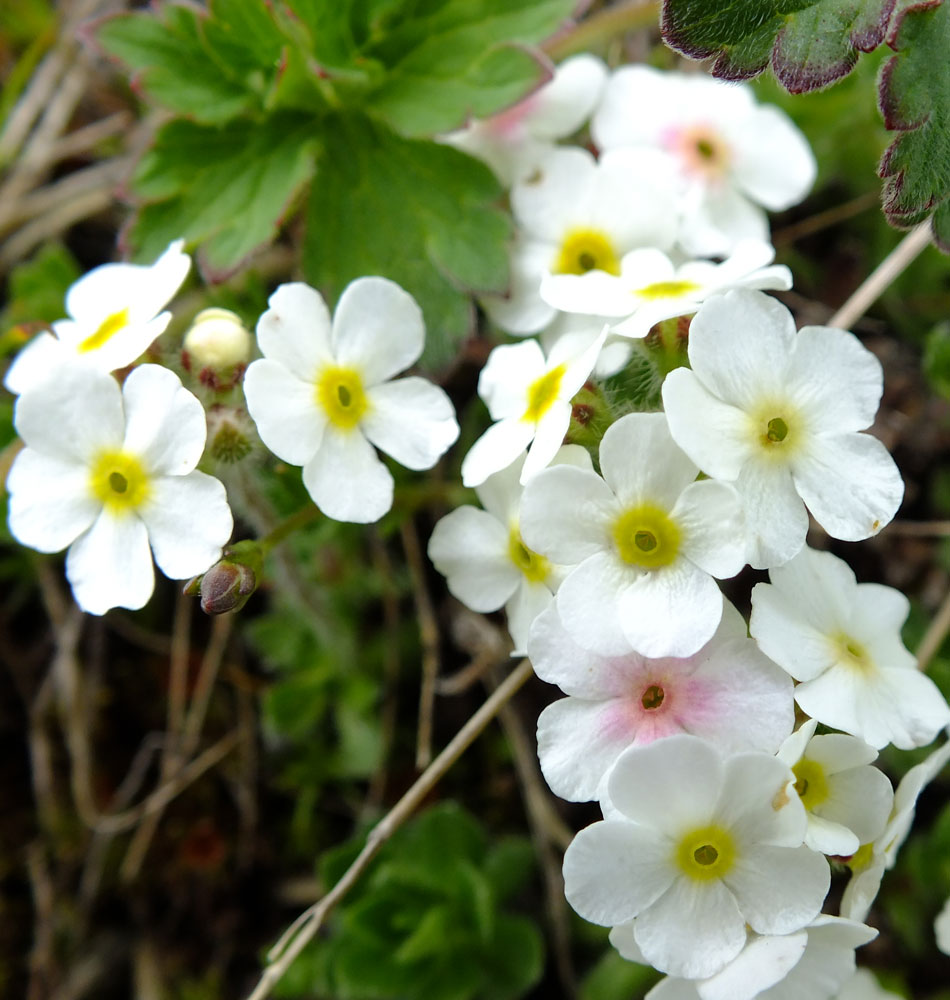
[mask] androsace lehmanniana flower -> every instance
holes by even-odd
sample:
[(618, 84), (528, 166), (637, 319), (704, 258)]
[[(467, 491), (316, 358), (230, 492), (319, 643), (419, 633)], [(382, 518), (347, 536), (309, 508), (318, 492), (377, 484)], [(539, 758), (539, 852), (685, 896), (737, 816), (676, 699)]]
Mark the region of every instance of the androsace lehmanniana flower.
[(15, 459), (9, 477), (11, 533), (21, 542), (46, 553), (69, 547), (65, 568), (77, 602), (84, 610), (101, 615), (112, 607), (141, 608), (151, 596), (154, 584), (152, 557), (167, 576), (181, 580), (202, 572), (218, 559), (232, 529), (232, 518), (221, 482), (195, 469), (205, 446), (206, 426), (203, 407), (171, 371), (156, 365), (142, 365), (130, 374), (121, 388), (113, 376), (83, 365), (60, 367), (55, 375), (20, 395), (15, 412), (16, 429), (27, 446)]
[(444, 390), (415, 375), (392, 381), (393, 377), (414, 363), (423, 351), (425, 333), (422, 313), (414, 299), (394, 282), (380, 277), (363, 277), (344, 288), (332, 320), (320, 293), (300, 282), (279, 286), (257, 326), (258, 342), (264, 357), (249, 365), (244, 384), (248, 408), (265, 445), (282, 460), (303, 467), (303, 481), (311, 497), (323, 513), (335, 520), (366, 523), (378, 520), (392, 507), (393, 477), (374, 451), (374, 446), (412, 470), (430, 469), (459, 435), (453, 406)]
[(877, 758), (877, 751), (861, 740), (838, 733), (815, 736), (817, 721), (809, 720), (787, 739), (776, 755), (791, 767), (796, 779), (795, 788), (808, 814), (808, 827), (805, 838), (806, 845), (826, 855), (849, 856), (855, 853), (861, 844), (871, 842), (883, 832), (893, 804), (893, 791), (888, 777), (871, 763)]
[(664, 151), (673, 160), (672, 170), (679, 183), (683, 208), (683, 225), (679, 242), (688, 253), (700, 256), (726, 256), (742, 237), (768, 240), (768, 224), (762, 208), (781, 211), (800, 201), (813, 185), (817, 165), (805, 137), (784, 113), (774, 107), (757, 105), (751, 87), (716, 80), (702, 74), (665, 73), (646, 66), (624, 67), (612, 73), (590, 127), (595, 143), (603, 150), (650, 148)]
[(590, 376), (606, 336), (606, 328), (589, 338), (562, 338), (553, 345), (547, 358), (536, 340), (494, 347), (479, 378), (478, 390), (495, 423), (475, 442), (463, 461), (461, 470), (463, 485), (476, 487), (492, 474), (507, 467), (528, 447), (528, 453), (520, 470), (522, 483), (547, 466), (563, 442), (571, 421), (571, 400)]
[(706, 475), (733, 483), (743, 502), (751, 544), (750, 564), (758, 569), (778, 565), (791, 559), (804, 545), (808, 522), (805, 506), (831, 536), (853, 542), (874, 535), (891, 520), (903, 497), (903, 483), (893, 460), (880, 440), (861, 431), (871, 426), (882, 394), (883, 376), (880, 363), (850, 332), (828, 327), (803, 327), (797, 334), (791, 313), (780, 303), (760, 292), (739, 289), (706, 300), (691, 322), (688, 351), (691, 368), (674, 369), (664, 381), (662, 397), (673, 438)]
[(89, 272), (72, 285), (66, 296), (66, 310), (70, 318), (53, 322), (53, 333), (41, 332), (21, 351), (8, 371), (3, 385), (12, 392), (18, 394), (44, 380), (60, 365), (81, 362), (104, 372), (109, 372), (132, 364), (166, 328), (172, 313), (162, 310), (178, 291), (190, 268), (190, 257), (183, 252), (183, 240), (171, 244), (152, 266), (143, 266), (124, 263), (105, 264)]
[[(446, 576), (450, 592), (465, 605), (477, 612), (492, 612), (505, 605), (509, 630), (515, 647), (511, 654), (524, 656), (531, 622), (551, 603), (553, 593), (566, 571), (525, 546), (520, 534), (519, 511), (522, 488), (520, 479), (524, 458), (490, 476), (474, 490), (484, 509), (465, 505), (449, 513), (436, 524), (428, 545), (428, 556), (438, 571)], [(558, 450), (552, 464), (569, 464), (592, 469), (589, 453), (578, 445), (567, 445)]]
[(558, 616), (567, 631), (580, 646), (610, 656), (635, 650), (648, 657), (687, 657), (698, 651), (714, 634), (722, 615), (722, 596), (714, 579), (734, 576), (747, 560), (742, 506), (730, 485), (712, 480), (696, 481), (697, 467), (673, 442), (663, 414), (628, 414), (612, 424), (603, 437), (599, 454), (602, 475), (570, 467), (547, 468), (527, 483), (522, 501), (521, 526), (526, 545), (562, 566), (577, 564), (557, 590)]
[(798, 797), (788, 792), (794, 775), (777, 757), (762, 753), (724, 754), (707, 741), (691, 735), (673, 735), (644, 747), (631, 747), (620, 756), (607, 782), (611, 818), (583, 829), (567, 849), (564, 860), (565, 891), (569, 902), (582, 917), (608, 927), (635, 920), (634, 937), (641, 952), (658, 970), (686, 978), (705, 978), (719, 972), (742, 951), (747, 939), (746, 925), (759, 934), (790, 934), (806, 926), (818, 915), (830, 884), (830, 870), (825, 858), (802, 845), (807, 821)]
[(539, 296), (544, 274), (581, 274), (595, 270), (618, 275), (622, 256), (637, 247), (671, 248), (679, 225), (679, 201), (662, 152), (628, 150), (604, 155), (598, 161), (584, 149), (564, 148), (553, 151), (529, 178), (515, 185), (510, 196), (517, 230), (511, 253), (511, 286), (508, 296), (485, 296), (482, 301), (491, 318), (505, 331), (520, 335), (538, 333), (554, 319), (557, 311)]
[(758, 650), (755, 642), (747, 637), (745, 622), (730, 603), (725, 601), (720, 626), (710, 641), (691, 657), (650, 659), (634, 652), (609, 658), (582, 649), (565, 632), (553, 603), (534, 622), (527, 648), (537, 676), (560, 687), (568, 696), (545, 707), (538, 720), (538, 751), (543, 774), (554, 793), (573, 802), (604, 798), (608, 773), (620, 754), (631, 745), (644, 745), (677, 733), (693, 733), (730, 752), (753, 750), (775, 753), (794, 725), (794, 703), (790, 678)]
[(875, 583), (858, 584), (854, 574), (842, 559), (807, 547), (786, 565), (770, 570), (771, 584), (758, 583), (752, 593), (751, 633), (765, 653), (802, 683), (796, 685), (795, 698), (802, 710), (817, 721), (857, 737), (876, 749), (891, 743), (903, 750), (928, 744), (950, 720), (950, 708), (934, 683), (916, 668), (916, 658), (902, 645), (901, 628), (909, 612), (909, 602), (899, 591)]
[(667, 255), (653, 248), (635, 249), (622, 258), (618, 275), (596, 270), (580, 274), (545, 274), (541, 284), (541, 297), (563, 312), (597, 315), (611, 318), (611, 333), (633, 338), (644, 338), (652, 327), (663, 320), (696, 312), (703, 301), (715, 294), (734, 288), (769, 289), (790, 289), (792, 284), (791, 272), (784, 265), (771, 265), (775, 251), (769, 244), (750, 239), (741, 241), (726, 261), (718, 264), (695, 260), (676, 267)]
[(600, 97), (607, 75), (606, 67), (601, 60), (588, 54), (580, 54), (566, 60), (555, 68), (553, 78), (517, 104), (487, 119), (471, 121), (465, 128), (440, 137), (440, 141), (448, 143), (487, 163), (502, 183), (508, 186), (530, 175), (553, 148), (553, 143), (578, 131), (593, 111)]

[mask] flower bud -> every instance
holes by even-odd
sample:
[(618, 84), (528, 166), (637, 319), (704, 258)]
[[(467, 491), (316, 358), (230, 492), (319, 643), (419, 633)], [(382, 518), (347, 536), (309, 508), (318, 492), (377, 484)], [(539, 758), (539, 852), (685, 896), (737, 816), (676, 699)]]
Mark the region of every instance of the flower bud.
[(588, 381), (571, 400), (572, 411), (570, 424), (565, 439), (565, 443), (577, 444), (586, 448), (594, 454), (598, 451), (601, 439), (613, 420), (612, 412), (601, 390), (592, 382)]
[(256, 435), (252, 424), (246, 412), (231, 406), (215, 405), (210, 408), (207, 414), (208, 436), (208, 452), (215, 461), (228, 464), (233, 464), (245, 458), (252, 450)]
[(234, 384), (234, 379), (221, 379), (222, 374), (233, 374), (236, 370), (243, 370), (250, 356), (251, 342), (250, 334), (239, 317), (231, 311), (219, 308), (209, 308), (198, 313), (185, 336), (183, 346), (183, 361), (189, 370), (198, 369), (202, 381), (217, 389), (220, 383), (225, 382), (227, 388)]
[(185, 585), (183, 592), (189, 596), (200, 596), (202, 609), (206, 614), (213, 615), (240, 610), (257, 588), (262, 566), (262, 554), (257, 541), (247, 540), (236, 543), (225, 550), (223, 558), (200, 576), (192, 579)]

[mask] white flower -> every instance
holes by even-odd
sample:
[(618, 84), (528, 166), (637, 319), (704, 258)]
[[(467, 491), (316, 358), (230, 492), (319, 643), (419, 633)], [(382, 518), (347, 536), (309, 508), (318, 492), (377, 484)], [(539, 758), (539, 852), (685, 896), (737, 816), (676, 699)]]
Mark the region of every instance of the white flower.
[(207, 308), (196, 315), (183, 340), (183, 349), (187, 353), (190, 363), (198, 368), (227, 369), (248, 362), (251, 346), (251, 338), (240, 317), (230, 310), (219, 308)]
[(522, 483), (547, 466), (562, 444), (571, 420), (571, 400), (590, 376), (606, 336), (606, 329), (592, 338), (562, 338), (554, 344), (547, 358), (536, 340), (529, 340), (512, 345), (502, 345), (493, 349), (479, 377), (478, 391), (496, 422), (476, 441), (462, 462), (461, 471), (463, 484), (470, 487), (479, 485), (491, 474), (507, 467), (530, 445), (521, 473)]
[(904, 750), (928, 744), (950, 720), (950, 709), (934, 683), (917, 669), (914, 657), (902, 644), (900, 630), (909, 612), (909, 602), (899, 591), (877, 584), (859, 584), (847, 563), (831, 554), (806, 548), (790, 562), (770, 571), (771, 584), (758, 583), (753, 589), (750, 631), (764, 652), (799, 681), (794, 697), (804, 712), (821, 723), (854, 735), (877, 749), (891, 743)]
[(691, 658), (648, 659), (636, 653), (606, 658), (582, 649), (567, 635), (552, 604), (535, 621), (528, 643), (528, 654), (539, 677), (558, 686), (569, 696), (547, 706), (538, 719), (538, 751), (542, 772), (556, 795), (575, 802), (603, 797), (607, 775), (620, 754), (631, 745), (644, 745), (678, 732), (693, 733), (730, 752), (757, 750), (774, 753), (795, 723), (791, 679), (765, 657), (747, 636), (745, 622), (732, 605), (725, 601), (722, 619), (714, 637)]
[(709, 742), (690, 735), (674, 735), (644, 747), (630, 747), (618, 760), (608, 780), (608, 796), (618, 818), (598, 822), (578, 833), (564, 857), (565, 893), (580, 916), (609, 927), (635, 919), (634, 940), (645, 958), (659, 970), (690, 979), (715, 975), (741, 952), (746, 942), (746, 925), (761, 934), (788, 934), (801, 929), (817, 917), (831, 880), (826, 860), (802, 845), (806, 822), (801, 802), (787, 790), (794, 777), (785, 765), (769, 754), (745, 753), (725, 758)]
[(568, 137), (580, 129), (597, 105), (607, 76), (606, 67), (600, 59), (586, 53), (568, 59), (556, 67), (552, 79), (516, 105), (487, 119), (471, 121), (465, 128), (441, 137), (439, 141), (445, 142), (487, 163), (505, 186), (526, 178), (549, 153), (555, 140)]
[(270, 309), (258, 320), (257, 337), (264, 358), (250, 364), (244, 382), (248, 408), (265, 445), (282, 460), (303, 467), (303, 479), (308, 492), (323, 513), (336, 520), (366, 523), (378, 520), (392, 507), (393, 477), (374, 451), (374, 445), (405, 467), (415, 470), (430, 469), (459, 435), (452, 402), (441, 389), (418, 376), (389, 381), (420, 357), (425, 335), (422, 313), (412, 297), (396, 284), (379, 276), (354, 280), (343, 291), (332, 320), (320, 294), (303, 283), (281, 285), (269, 300)]
[(873, 974), (868, 969), (858, 968), (837, 994), (836, 1000), (905, 1000), (902, 996), (882, 988)]
[(936, 942), (938, 949), (946, 955), (950, 956), (950, 898), (948, 898), (944, 904), (934, 923), (934, 930)]
[(801, 200), (813, 185), (817, 166), (806, 139), (783, 112), (772, 106), (757, 106), (750, 87), (716, 80), (704, 75), (667, 73), (643, 66), (621, 68), (612, 74), (590, 128), (596, 144), (604, 150), (647, 147), (664, 150), (672, 158), (685, 203), (681, 243), (690, 253), (700, 256), (726, 255), (741, 237), (768, 238), (768, 224), (761, 206), (773, 211), (786, 209)]
[(188, 578), (205, 570), (217, 560), (233, 526), (222, 483), (194, 469), (204, 450), (206, 434), (205, 414), (197, 398), (184, 388), (175, 374), (159, 366), (145, 365), (133, 370), (121, 388), (112, 376), (83, 365), (59, 367), (55, 376), (22, 393), (16, 406), (14, 423), (27, 447), (18, 455), (8, 476), (10, 531), (20, 542), (46, 553), (69, 547), (65, 568), (77, 603), (85, 610), (100, 615), (113, 607), (140, 608), (149, 600), (154, 584), (151, 549), (159, 568), (172, 579)]
[(815, 850), (828, 855), (849, 856), (855, 853), (861, 844), (871, 842), (883, 832), (893, 804), (893, 790), (887, 777), (878, 769), (869, 765), (877, 758), (877, 752), (861, 740), (839, 734), (815, 736), (816, 720), (809, 720), (781, 746), (777, 756), (791, 767), (796, 779), (795, 787), (809, 816), (805, 844)]
[(8, 371), (4, 384), (12, 393), (19, 394), (43, 380), (59, 365), (81, 361), (105, 373), (131, 365), (166, 328), (172, 313), (161, 311), (178, 290), (190, 269), (190, 258), (182, 250), (183, 240), (172, 242), (154, 265), (144, 266), (123, 263), (105, 264), (89, 272), (72, 285), (66, 296), (66, 309), (70, 318), (52, 323), (54, 335), (47, 332), (40, 333), (21, 351)]
[(872, 424), (882, 392), (883, 378), (880, 362), (850, 333), (835, 328), (805, 327), (796, 334), (793, 317), (783, 305), (760, 292), (736, 289), (706, 301), (691, 322), (688, 351), (691, 370), (679, 367), (666, 377), (662, 394), (673, 437), (704, 473), (734, 484), (743, 501), (753, 546), (751, 566), (763, 568), (786, 562), (803, 547), (808, 524), (805, 504), (829, 535), (853, 542), (876, 534), (893, 516), (903, 496), (903, 482), (884, 444), (869, 434), (857, 433)]
[(622, 258), (618, 276), (597, 270), (581, 274), (545, 274), (541, 284), (541, 297), (561, 311), (613, 317), (611, 332), (633, 338), (644, 338), (652, 327), (663, 320), (694, 313), (705, 299), (731, 288), (790, 289), (792, 284), (791, 272), (784, 266), (768, 266), (774, 258), (774, 249), (767, 243), (749, 239), (740, 242), (727, 260), (719, 264), (695, 260), (676, 267), (667, 255), (653, 248), (633, 250)]
[[(446, 577), (450, 592), (472, 610), (483, 613), (494, 611), (505, 605), (509, 628), (515, 647), (512, 656), (524, 656), (531, 623), (549, 603), (564, 571), (525, 546), (520, 534), (518, 515), (522, 491), (520, 476), (524, 462), (523, 457), (475, 488), (484, 510), (465, 505), (445, 516), (436, 524), (428, 545), (428, 555), (438, 571)], [(575, 445), (561, 447), (553, 461), (591, 469), (591, 460), (585, 449)]]
[(617, 275), (623, 255), (634, 248), (650, 246), (666, 249), (672, 246), (679, 223), (678, 202), (665, 155), (651, 150), (610, 152), (598, 160), (581, 148), (558, 148), (543, 161), (532, 176), (515, 185), (510, 195), (518, 234), (511, 250), (511, 287), (508, 297), (487, 296), (481, 301), (495, 323), (508, 332), (520, 335), (538, 332), (554, 319), (557, 311), (540, 298), (540, 285), (544, 274), (582, 274), (596, 269)]
[(864, 844), (848, 862), (853, 874), (842, 896), (840, 914), (850, 919), (862, 921), (866, 918), (877, 895), (885, 870), (893, 868), (899, 850), (909, 833), (913, 823), (917, 801), (921, 793), (950, 760), (950, 739), (920, 763), (911, 768), (900, 781), (895, 791), (893, 808), (884, 832), (871, 844)]
[(750, 935), (749, 942), (737, 958), (714, 976), (693, 982), (668, 976), (647, 994), (647, 1000), (819, 1000), (831, 1000), (855, 972), (855, 949), (874, 939), (878, 931), (861, 923), (822, 914), (804, 929), (789, 935), (777, 936)]
[(741, 507), (731, 486), (710, 480), (696, 482), (697, 468), (673, 443), (663, 414), (630, 414), (612, 424), (600, 443), (601, 478), (592, 472), (564, 467), (545, 470), (528, 482), (522, 499), (521, 530), (527, 546), (561, 565), (577, 564), (557, 592), (558, 615), (568, 633), (580, 646), (607, 655), (625, 654), (631, 647), (647, 657), (690, 657), (714, 635), (722, 614), (722, 596), (713, 578), (733, 577), (745, 563), (745, 538)]

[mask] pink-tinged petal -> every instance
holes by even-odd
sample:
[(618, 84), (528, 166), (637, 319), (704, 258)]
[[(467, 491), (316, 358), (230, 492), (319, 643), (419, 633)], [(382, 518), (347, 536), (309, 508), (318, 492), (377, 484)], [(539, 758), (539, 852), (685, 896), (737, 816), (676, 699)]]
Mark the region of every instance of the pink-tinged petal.
[(408, 469), (419, 470), (431, 468), (458, 437), (459, 429), (453, 405), (444, 391), (423, 378), (411, 377), (374, 386), (367, 391), (370, 408), (360, 425), (367, 438), (378, 448)]
[(630, 646), (622, 626), (619, 598), (621, 590), (628, 581), (628, 573), (613, 556), (604, 551), (588, 557), (570, 572), (557, 591), (557, 608), (560, 619), (566, 630), (578, 644), (606, 656), (628, 653)]
[(358, 430), (347, 433), (328, 426), (319, 450), (303, 467), (303, 480), (309, 494), (323, 513), (334, 520), (359, 523), (371, 523), (376, 521), (391, 509), (394, 486), (392, 476), (378, 457), (373, 447)]
[(698, 882), (680, 876), (666, 893), (639, 915), (634, 928), (635, 938), (643, 953), (658, 970), (674, 975), (695, 979), (714, 975), (739, 954), (746, 941), (745, 922), (731, 893), (719, 880)]
[(675, 877), (675, 871), (670, 861), (672, 845), (652, 832), (625, 821), (600, 821), (580, 831), (565, 851), (563, 870), (566, 896), (571, 906), (584, 918), (602, 926), (610, 926), (631, 920), (648, 907), (670, 887)]
[(750, 621), (750, 631), (763, 652), (797, 680), (809, 681), (817, 677), (833, 665), (835, 658), (826, 632), (813, 626), (808, 619), (798, 614), (789, 605), (790, 599), (785, 589), (759, 582), (752, 590), (752, 613)]
[(706, 741), (690, 735), (678, 734), (642, 747), (631, 747), (620, 756), (608, 780), (608, 798), (617, 810), (635, 823), (669, 837), (672, 843), (687, 829), (709, 825), (723, 786), (724, 770), (722, 757), (718, 750)]
[(21, 543), (42, 552), (56, 552), (66, 547), (91, 526), (103, 506), (89, 491), (89, 470), (84, 466), (45, 455), (28, 448), (17, 454), (7, 478), (6, 487), (9, 494), (9, 528), (14, 537)]
[(546, 682), (557, 685), (567, 694), (586, 699), (605, 699), (629, 694), (633, 689), (633, 679), (648, 666), (643, 657), (632, 651), (622, 656), (607, 658), (584, 648), (575, 642), (560, 621), (556, 604), (552, 604), (539, 617), (532, 629), (528, 645), (528, 653), (537, 675)]
[(682, 555), (705, 572), (720, 579), (726, 579), (736, 575), (745, 563), (747, 543), (744, 511), (739, 496), (730, 484), (712, 480), (704, 480), (690, 484), (684, 489), (671, 512), (671, 518), (679, 527), (682, 533)]
[(691, 323), (688, 351), (691, 366), (696, 375), (710, 392), (721, 400), (741, 409), (752, 399), (781, 394), (786, 384), (788, 367), (793, 353), (796, 335), (794, 319), (788, 309), (775, 299), (761, 292), (738, 289), (711, 298), (704, 303)]
[(793, 463), (793, 477), (796, 488), (815, 518), (831, 536), (849, 541), (861, 540), (876, 534), (893, 518), (903, 498), (904, 485), (894, 460), (880, 441), (868, 434), (847, 434), (833, 437), (817, 436), (810, 444), (806, 454)]
[(796, 555), (804, 547), (808, 526), (808, 519), (804, 504), (796, 491), (790, 470), (786, 467), (765, 462), (750, 462), (743, 469), (734, 485), (743, 503), (749, 542), (748, 561), (753, 568), (761, 569), (781, 565)]
[(229, 539), (234, 526), (223, 483), (213, 477), (195, 470), (186, 476), (158, 477), (152, 480), (149, 500), (138, 512), (148, 529), (149, 539), (156, 562), (164, 574), (173, 579), (184, 579), (205, 571), (220, 558), (222, 547)]
[(84, 366), (58, 368), (56, 377), (26, 391), (18, 399), (14, 413), (14, 422), (18, 433), (28, 447), (67, 463), (86, 464), (101, 450), (121, 448), (125, 427), (121, 390), (113, 376)]
[(606, 776), (622, 751), (632, 744), (635, 733), (632, 716), (618, 711), (618, 706), (610, 702), (585, 700), (569, 697), (558, 700), (544, 709), (538, 719), (537, 740), (541, 769), (550, 788), (556, 795), (569, 801), (588, 801), (602, 797)]
[(245, 375), (243, 385), (249, 413), (254, 421), (262, 441), (278, 458), (295, 465), (304, 465), (320, 448), (328, 423), (325, 413), (316, 401), (316, 391), (313, 382), (304, 381), (283, 365), (266, 358), (252, 362)]
[(753, 108), (743, 123), (744, 131), (747, 141), (736, 144), (731, 172), (736, 184), (756, 202), (771, 211), (782, 211), (801, 201), (812, 187), (818, 170), (815, 158), (804, 135), (780, 109), (769, 106)]
[(523, 577), (508, 556), (508, 529), (488, 513), (469, 506), (463, 506), (446, 515), (436, 524), (428, 545), (428, 555), (438, 571), (446, 577), (450, 592), (466, 606), (480, 613), (496, 611), (512, 596)]
[(520, 479), (523, 484), (549, 466), (557, 452), (564, 445), (564, 439), (569, 428), (572, 414), (570, 403), (557, 401), (553, 403), (536, 425), (535, 433), (522, 468)]
[(520, 584), (505, 605), (508, 629), (514, 644), (511, 656), (525, 656), (529, 634), (535, 619), (555, 600), (552, 591), (543, 583), (535, 582), (522, 578)]
[(723, 402), (711, 393), (693, 372), (685, 368), (677, 368), (668, 375), (662, 387), (662, 398), (671, 434), (677, 445), (689, 456), (693, 463), (709, 475), (728, 481), (735, 480), (743, 467), (753, 455), (752, 437), (749, 427), (749, 419), (741, 409)]
[(684, 488), (695, 480), (698, 473), (697, 467), (673, 441), (665, 415), (661, 413), (633, 413), (620, 418), (607, 429), (600, 446), (600, 460), (603, 478), (625, 508), (642, 503), (650, 503), (668, 511), (672, 510)]
[(603, 61), (591, 55), (581, 54), (567, 59), (557, 67), (553, 79), (529, 98), (530, 104), (524, 119), (527, 130), (535, 137), (553, 140), (564, 138), (576, 132), (584, 123), (596, 105), (607, 79), (607, 70)]
[(643, 655), (651, 657), (687, 657), (697, 652), (715, 633), (722, 615), (722, 595), (715, 581), (707, 574), (685, 559), (679, 559), (671, 565), (643, 573), (628, 583), (619, 596), (621, 627), (630, 645)]
[(840, 434), (864, 430), (873, 423), (883, 391), (883, 371), (880, 361), (851, 333), (836, 328), (811, 326), (801, 328), (796, 338), (788, 369), (789, 390), (796, 406), (821, 428), (822, 434)]
[(316, 290), (301, 282), (280, 285), (269, 299), (269, 309), (263, 313), (258, 322), (256, 332), (258, 343), (265, 358), (283, 367), (302, 380), (310, 380), (321, 366), (333, 360), (330, 338), (330, 314), (322, 297)]
[(464, 458), (461, 467), (462, 482), (467, 487), (476, 487), (480, 485), (492, 475), (506, 468), (518, 459), (533, 439), (536, 425), (514, 418), (508, 418), (491, 425), (474, 444)]
[(806, 847), (792, 848), (757, 845), (746, 848), (723, 880), (734, 895), (745, 920), (756, 932), (764, 934), (783, 934), (795, 932), (808, 924), (819, 914), (830, 885), (830, 868), (825, 858)]
[(794, 776), (789, 767), (777, 758), (765, 753), (741, 753), (729, 757), (725, 762), (722, 794), (715, 813), (715, 822), (730, 829), (737, 841), (737, 851), (740, 855), (752, 845), (766, 844), (786, 848), (797, 848), (803, 843), (807, 820), (801, 801), (792, 791)]
[(45, 331), (38, 334), (20, 350), (7, 372), (3, 382), (4, 387), (13, 394), (18, 395), (46, 380), (57, 367), (63, 364), (77, 361), (75, 353), (64, 346), (56, 337)]
[(177, 375), (162, 366), (149, 364), (136, 368), (127, 378), (122, 389), (126, 418), (126, 426), (123, 450), (138, 456), (150, 474), (162, 476), (181, 476), (193, 471), (204, 450), (207, 432), (205, 413), (201, 404), (193, 394), (183, 387)]
[(395, 283), (382, 277), (363, 277), (353, 281), (344, 289), (334, 313), (331, 337), (337, 362), (344, 367), (351, 367), (360, 372), (366, 386), (372, 386), (389, 379), (412, 365), (421, 355), (425, 340), (425, 328), (422, 312), (414, 298)]
[(560, 565), (573, 565), (604, 550), (610, 543), (610, 525), (619, 512), (617, 501), (607, 484), (593, 472), (570, 466), (556, 466), (544, 470), (526, 484), (522, 497), (520, 518), (521, 532), (527, 546), (534, 551), (541, 553)]
[(75, 540), (67, 554), (66, 571), (76, 602), (83, 610), (100, 616), (115, 606), (135, 610), (145, 606), (153, 591), (154, 575), (146, 525), (136, 516), (131, 514), (117, 516), (104, 510), (90, 529)]

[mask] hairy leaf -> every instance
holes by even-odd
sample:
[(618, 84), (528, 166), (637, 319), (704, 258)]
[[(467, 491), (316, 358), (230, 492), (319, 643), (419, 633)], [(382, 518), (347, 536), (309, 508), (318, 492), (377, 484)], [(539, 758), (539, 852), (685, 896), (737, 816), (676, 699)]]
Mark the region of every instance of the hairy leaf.
[(903, 227), (915, 225), (934, 213), (933, 225), (938, 245), (950, 252), (950, 3), (939, 0), (923, 0), (906, 5), (895, 20), (887, 42), (896, 53), (884, 67), (880, 85), (880, 102), (887, 128), (901, 133), (884, 154), (879, 172), (885, 180), (883, 195), (884, 210), (891, 224)]
[(871, 51), (883, 42), (895, 0), (663, 0), (662, 27), (664, 38), (672, 47), (695, 59), (716, 58), (712, 73), (725, 79), (745, 79), (759, 74), (770, 62), (776, 75), (789, 92), (798, 93), (819, 89), (848, 74), (855, 64), (859, 51)]
[(256, 124), (240, 119), (218, 128), (182, 120), (172, 121), (159, 132), (154, 145), (139, 164), (135, 179), (137, 191), (149, 201), (140, 211), (130, 236), (138, 258), (151, 259), (175, 236), (202, 243), (202, 265), (214, 274), (232, 269), (257, 246), (272, 239), (290, 201), (312, 173), (315, 143), (309, 118), (285, 113)]
[(487, 168), (451, 148), (430, 142), (405, 139), (361, 116), (342, 116), (327, 122), (318, 174), (309, 201), (303, 263), (306, 279), (335, 299), (349, 281), (366, 274), (382, 275), (399, 283), (415, 297), (424, 311), (428, 342), (422, 363), (435, 367), (448, 361), (471, 324), (471, 307), (465, 292), (502, 292), (507, 285), (506, 241), (510, 232), (510, 221), (493, 203), (500, 198), (500, 189)]

